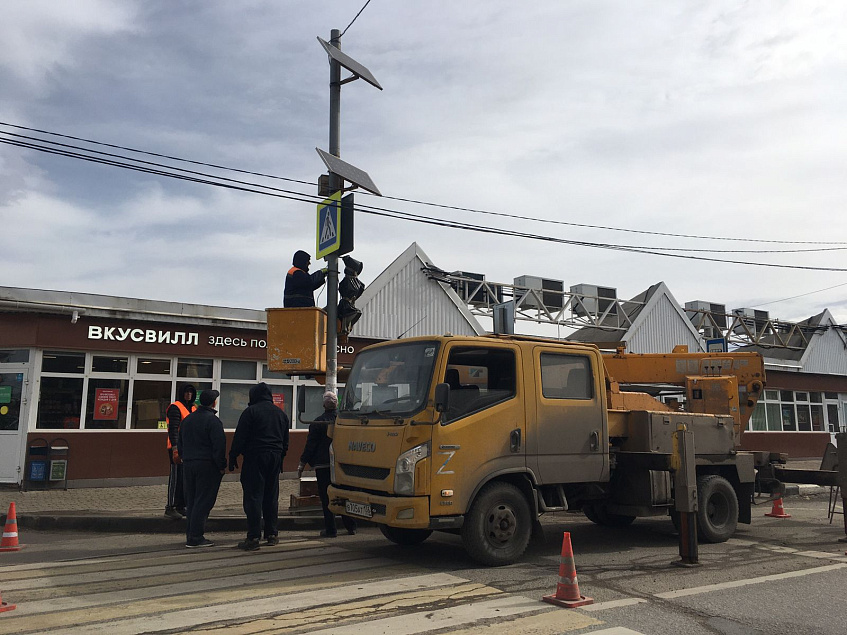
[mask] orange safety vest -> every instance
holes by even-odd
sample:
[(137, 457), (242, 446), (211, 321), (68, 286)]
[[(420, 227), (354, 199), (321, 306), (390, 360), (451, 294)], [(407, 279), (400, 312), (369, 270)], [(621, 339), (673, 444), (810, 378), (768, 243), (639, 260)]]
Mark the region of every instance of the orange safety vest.
[[(180, 401), (174, 401), (168, 408), (171, 406), (176, 406), (180, 410), (181, 416), (181, 420), (184, 420), (189, 414), (197, 409), (196, 405), (192, 404), (192, 407), (190, 413), (186, 406)], [(168, 433), (167, 438), (167, 449), (171, 449), (172, 445), (170, 440), (170, 436)]]

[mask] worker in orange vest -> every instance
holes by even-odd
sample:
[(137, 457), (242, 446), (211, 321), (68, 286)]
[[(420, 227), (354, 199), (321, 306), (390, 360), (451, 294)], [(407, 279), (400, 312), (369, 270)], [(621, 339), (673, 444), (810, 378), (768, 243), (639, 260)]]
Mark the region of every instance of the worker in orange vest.
[(174, 519), (179, 519), (185, 517), (185, 503), (183, 487), (183, 471), (182, 460), (179, 455), (177, 446), (180, 422), (197, 409), (195, 404), (196, 390), (193, 385), (188, 384), (182, 387), (180, 397), (169, 406), (166, 412), (168, 424), (167, 450), (169, 455), (170, 467), (165, 515)]
[(307, 273), (311, 264), (311, 257), (306, 251), (298, 250), (293, 256), (293, 265), (286, 276), (283, 299), (283, 308), (302, 307), (315, 307), (314, 290), (323, 285), (326, 279), (327, 267), (311, 274)]

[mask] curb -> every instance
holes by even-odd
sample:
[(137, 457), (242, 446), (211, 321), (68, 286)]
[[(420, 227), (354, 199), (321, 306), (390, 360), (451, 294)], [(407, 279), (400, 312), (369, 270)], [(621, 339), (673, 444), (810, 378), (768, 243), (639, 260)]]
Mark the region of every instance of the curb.
[[(18, 517), (18, 526), (22, 528), (45, 531), (52, 530), (100, 532), (107, 533), (163, 533), (184, 534), (186, 525), (184, 520), (176, 520), (165, 517), (137, 516), (96, 516), (69, 513), (70, 514), (29, 514)], [(278, 531), (317, 530), (324, 527), (322, 515), (287, 516), (279, 516)], [(206, 530), (216, 532), (244, 532), (247, 528), (246, 518), (242, 515), (229, 517), (210, 517), (206, 524)]]
[(813, 496), (828, 495), (830, 491), (828, 487), (809, 484), (785, 484), (785, 497), (796, 496)]

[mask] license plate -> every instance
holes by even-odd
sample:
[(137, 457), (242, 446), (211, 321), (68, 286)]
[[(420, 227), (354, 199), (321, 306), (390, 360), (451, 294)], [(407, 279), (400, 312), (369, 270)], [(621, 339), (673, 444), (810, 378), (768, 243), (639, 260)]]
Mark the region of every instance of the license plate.
[(356, 515), (368, 518), (372, 517), (371, 505), (367, 504), (358, 503), (346, 500), (345, 509), (347, 513)]

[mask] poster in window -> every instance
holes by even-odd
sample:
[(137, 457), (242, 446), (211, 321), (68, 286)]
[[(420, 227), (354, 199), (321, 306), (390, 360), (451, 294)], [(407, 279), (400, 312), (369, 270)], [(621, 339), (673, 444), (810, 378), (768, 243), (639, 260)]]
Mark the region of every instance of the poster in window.
[(118, 417), (119, 389), (96, 388), (95, 391), (95, 399), (93, 417), (94, 420), (107, 421), (105, 420), (115, 421)]
[(273, 402), (279, 408), (284, 410), (284, 395), (282, 394), (272, 394)]

